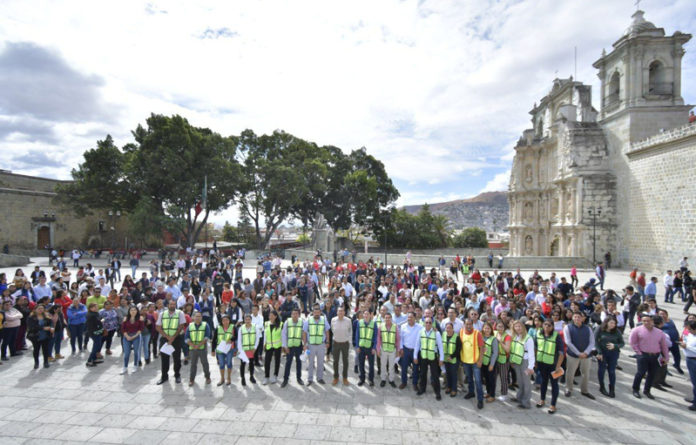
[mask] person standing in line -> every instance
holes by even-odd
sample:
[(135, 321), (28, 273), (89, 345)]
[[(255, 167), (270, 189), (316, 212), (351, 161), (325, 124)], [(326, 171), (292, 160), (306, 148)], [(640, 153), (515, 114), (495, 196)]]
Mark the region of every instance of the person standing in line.
[(501, 386), (501, 394), (497, 399), (503, 402), (507, 400), (508, 386), (508, 375), (510, 371), (509, 356), (512, 340), (511, 336), (507, 331), (506, 323), (499, 319), (496, 325), (496, 339), (498, 343), (498, 359), (496, 360), (495, 371), (500, 380)]
[(401, 372), (401, 384), (398, 388), (403, 390), (407, 385), (407, 375), (409, 366), (413, 363), (412, 380), (414, 391), (419, 391), (418, 385), (419, 377), (419, 363), (415, 360), (417, 357), (415, 350), (420, 341), (420, 333), (422, 329), (421, 325), (416, 323), (416, 316), (414, 312), (409, 312), (407, 322), (401, 326), (401, 341), (399, 353)]
[(244, 314), (244, 324), (238, 328), (237, 344), (237, 348), (248, 360), (246, 361), (241, 358), (240, 374), (242, 386), (246, 386), (245, 373), (245, 369), (247, 365), (249, 366), (250, 382), (253, 384), (257, 384), (254, 375), (254, 355), (257, 348), (258, 347), (259, 337), (256, 326), (252, 322), (252, 316), (249, 314)]
[(684, 373), (681, 367), (681, 357), (679, 343), (680, 334), (673, 320), (670, 319), (668, 311), (664, 309), (661, 309), (657, 312), (662, 319), (663, 323), (661, 330), (667, 334), (672, 344), (672, 345), (669, 349), (672, 355), (674, 361), (673, 366), (678, 373), (683, 375)]
[(34, 308), (28, 319), (27, 328), (27, 337), (31, 342), (33, 347), (34, 369), (39, 369), (39, 353), (43, 353), (43, 364), (44, 368), (49, 368), (50, 344), (54, 329), (50, 318), (45, 313), (45, 309), (44, 305), (40, 304)]
[(372, 319), (372, 313), (368, 310), (363, 311), (363, 318), (358, 323), (358, 327), (355, 334), (355, 343), (358, 345), (357, 349), (359, 361), (359, 379), (358, 386), (364, 386), (366, 376), (365, 367), (365, 361), (367, 358), (369, 367), (368, 377), (369, 385), (374, 387), (374, 366), (377, 343), (377, 335), (378, 331), (376, 323)]
[(264, 320), (263, 316), (260, 311), (259, 305), (257, 303), (253, 303), (252, 308), (252, 324), (256, 327), (257, 331), (257, 336), (259, 336), (258, 346), (254, 354), (254, 365), (260, 367), (262, 366), (261, 360), (265, 343), (264, 338)]
[(471, 318), (466, 318), (464, 325), (464, 329), (460, 331), (460, 339), (461, 345), (460, 360), (468, 381), (468, 391), (464, 399), (470, 399), (477, 396), (477, 409), (483, 409), (483, 391), (481, 375), (481, 369), (483, 357), (484, 340), (479, 330), (475, 329)]
[[(227, 386), (231, 386), (231, 374), (233, 366), (233, 361), (236, 351), (235, 347), (236, 343), (237, 331), (235, 326), (231, 324), (229, 315), (223, 314), (217, 327), (216, 331), (216, 335), (213, 339), (212, 350), (212, 355), (216, 356), (220, 372), (220, 380), (216, 386), (222, 386), (225, 382), (225, 368), (227, 371), (227, 378), (226, 382)], [(224, 344), (229, 344), (229, 351), (224, 351), (219, 348)], [(278, 338), (281, 336), (278, 333)]]
[(482, 335), (484, 343), (484, 350), (481, 363), (481, 372), (482, 380), (485, 385), (486, 391), (485, 401), (488, 403), (495, 401), (495, 393), (496, 381), (495, 366), (497, 362), (499, 354), (503, 353), (500, 349), (499, 343), (492, 326), (488, 321), (484, 323), (482, 330)]
[(414, 364), (419, 365), (420, 373), (419, 379), (420, 385), (417, 395), (421, 395), (425, 393), (426, 386), (428, 379), (428, 369), (431, 373), (431, 383), (436, 396), (436, 400), (440, 401), (441, 399), (439, 374), (440, 376), (440, 369), (443, 365), (442, 357), (444, 358), (443, 348), (441, 335), (437, 330), (433, 328), (433, 322), (431, 317), (427, 317), (424, 322), (424, 328), (420, 330), (420, 337), (415, 346), (414, 353)]
[(303, 329), (303, 322), (299, 319), (300, 315), (300, 309), (296, 307), (292, 311), (291, 318), (285, 321), (282, 333), (282, 344), (287, 357), (285, 365), (284, 375), (284, 379), (281, 385), (282, 389), (287, 386), (291, 370), (293, 359), (295, 359), (297, 383), (304, 387), (304, 383), (301, 378), (302, 370), (302, 364), (300, 357), (303, 352), (303, 340), (305, 336)]
[(688, 334), (684, 336), (684, 340), (679, 345), (683, 348), (686, 359), (686, 363), (692, 387), (692, 396), (691, 403), (688, 408), (690, 411), (696, 411), (696, 321), (692, 320), (686, 323), (686, 327)]
[[(186, 318), (183, 311), (176, 308), (176, 300), (172, 298), (168, 303), (168, 308), (162, 312), (161, 316), (157, 320), (156, 328), (160, 336), (159, 343), (160, 350), (166, 343), (175, 349), (171, 354), (173, 360), (175, 380), (176, 383), (181, 383), (180, 371), (181, 365), (181, 355), (183, 340), (182, 335), (186, 326)], [(170, 362), (170, 354), (161, 353), (161, 378), (157, 382), (158, 386), (168, 381), (168, 374)]]
[(450, 397), (456, 397), (458, 384), (458, 372), (460, 368), (461, 342), (460, 336), (454, 331), (454, 323), (446, 319), (444, 327), (445, 335), (442, 340), (443, 344), (443, 360), (445, 365), (446, 383), (445, 393), (450, 395)]
[[(278, 377), (281, 357), (282, 345), (282, 327), (278, 313), (274, 309), (270, 309), (268, 317), (270, 318), (264, 325), (264, 345), (265, 349), (264, 360), (264, 375), (263, 386), (269, 383), (276, 383)], [(270, 377), (271, 363), (274, 359), (275, 364), (273, 377)]]
[(388, 312), (384, 314), (384, 321), (379, 330), (377, 350), (381, 360), (382, 368), (380, 372), (380, 387), (385, 387), (388, 380), (390, 386), (395, 387), (394, 376), (395, 372), (393, 368), (395, 364), (396, 352), (399, 348), (400, 342), (400, 330), (392, 320), (392, 314)]
[(312, 315), (304, 323), (304, 330), (308, 340), (309, 359), (308, 370), (308, 380), (307, 387), (313, 383), (315, 368), (316, 365), (317, 382), (323, 385), (325, 382), (323, 378), (324, 364), (326, 352), (328, 348), (328, 337), (329, 325), (321, 312), (320, 305), (316, 302), (313, 306)]
[(80, 302), (80, 298), (75, 298), (70, 306), (67, 310), (67, 318), (72, 354), (76, 354), (78, 347), (80, 352), (83, 352), (83, 337), (85, 334), (85, 326), (87, 314), (88, 311), (86, 306)]
[(594, 396), (588, 391), (589, 374), (591, 361), (590, 356), (594, 348), (594, 336), (591, 329), (587, 324), (583, 324), (583, 314), (577, 310), (573, 315), (572, 322), (565, 326), (563, 330), (563, 336), (566, 342), (568, 359), (567, 366), (566, 386), (565, 397), (571, 397), (573, 388), (573, 379), (579, 366), (582, 375), (581, 386), (581, 394), (589, 399), (594, 400)]
[(534, 341), (527, 333), (525, 325), (521, 321), (517, 320), (512, 324), (514, 337), (511, 344), (510, 353), (510, 362), (513, 366), (518, 376), (518, 387), (516, 397), (512, 400), (518, 403), (518, 407), (528, 410), (531, 406), (531, 380), (528, 378), (534, 374), (535, 359), (534, 352)]
[(138, 309), (134, 306), (129, 306), (128, 314), (121, 324), (122, 342), (122, 346), (124, 358), (124, 365), (121, 374), (127, 374), (128, 370), (128, 365), (132, 348), (134, 352), (134, 370), (138, 370), (138, 364), (140, 360), (140, 350), (141, 332), (145, 329), (144, 324), (140, 319)]
[(554, 377), (552, 373), (562, 373), (562, 367), (561, 366), (564, 359), (563, 348), (563, 341), (561, 337), (554, 329), (554, 323), (548, 319), (543, 322), (542, 329), (537, 331), (535, 339), (537, 353), (536, 354), (536, 363), (541, 375), (540, 396), (540, 401), (536, 404), (537, 408), (542, 408), (545, 404), (546, 393), (549, 381), (551, 384), (552, 394), (550, 407), (548, 413), (553, 415), (556, 411), (556, 404), (559, 393), (559, 384), (558, 380), (560, 375)]
[(659, 360), (661, 354), (666, 364), (669, 359), (666, 337), (662, 331), (654, 328), (654, 323), (651, 315), (647, 313), (642, 313), (641, 316), (642, 325), (632, 330), (629, 339), (629, 343), (636, 354), (637, 368), (632, 387), (634, 397), (641, 398), (640, 389), (640, 385), (643, 378), (647, 375), (645, 382), (643, 393), (648, 399), (654, 399), (654, 396), (650, 393), (655, 376), (660, 365)]
[(337, 312), (337, 316), (332, 319), (331, 324), (331, 330), (333, 334), (333, 343), (331, 348), (333, 355), (333, 374), (334, 376), (332, 384), (337, 386), (339, 379), (339, 358), (342, 358), (342, 370), (343, 386), (349, 385), (348, 377), (348, 358), (351, 340), (353, 335), (352, 322), (349, 318), (345, 317), (345, 309), (343, 305), (339, 305)]
[(189, 378), (189, 386), (193, 386), (197, 370), (197, 364), (200, 359), (207, 385), (211, 383), (209, 365), (207, 355), (207, 342), (211, 339), (212, 333), (212, 329), (207, 323), (202, 320), (202, 314), (196, 310), (193, 317), (193, 322), (188, 325), (185, 335), (185, 340), (189, 347), (189, 355), (191, 363)]
[[(595, 345), (596, 343), (598, 366), (598, 378), (601, 394), (614, 399), (615, 395), (616, 371), (620, 350), (625, 344), (621, 330), (618, 328), (616, 319), (612, 316), (608, 316), (601, 325), (596, 334)], [(609, 376), (609, 390), (607, 393), (604, 381), (605, 370)]]
[[(86, 364), (87, 367), (94, 367), (99, 363), (104, 361), (98, 358), (98, 353), (101, 348), (102, 340), (104, 331), (103, 324), (98, 312), (100, 306), (96, 303), (90, 303), (88, 306), (88, 312), (86, 316), (86, 338), (92, 338), (92, 348)], [(85, 344), (87, 343), (85, 339)]]

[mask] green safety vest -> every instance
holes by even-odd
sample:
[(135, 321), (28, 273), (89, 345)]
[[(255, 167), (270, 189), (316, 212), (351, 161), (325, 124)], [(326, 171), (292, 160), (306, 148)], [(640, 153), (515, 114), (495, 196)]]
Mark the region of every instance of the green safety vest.
[(246, 326), (241, 326), (240, 330), (242, 337), (242, 348), (244, 351), (255, 350), (256, 334), (256, 328), (253, 324), (250, 329), (247, 329)]
[(275, 349), (282, 347), (281, 329), (280, 327), (273, 329), (271, 328), (271, 324), (268, 320), (265, 324), (265, 328), (266, 350)]
[(172, 316), (170, 315), (169, 310), (165, 310), (162, 314), (162, 319), (161, 326), (163, 331), (166, 335), (171, 336), (175, 335), (179, 326), (179, 320), (180, 312), (177, 308)]
[(318, 345), (323, 343), (325, 330), (325, 321), (323, 316), (322, 316), (316, 321), (314, 317), (310, 317), (308, 321), (309, 339), (309, 344), (314, 345)]
[(553, 332), (552, 336), (547, 339), (544, 336), (544, 335), (541, 329), (537, 334), (536, 338), (537, 342), (537, 351), (536, 360), (539, 362), (544, 363), (549, 365), (553, 365), (555, 361), (556, 343), (557, 336), (557, 332)]
[(224, 343), (226, 343), (230, 341), (234, 332), (234, 327), (231, 323), (228, 327), (229, 331), (225, 331), (222, 325), (218, 325), (217, 330), (217, 344), (220, 345)]
[[(197, 343), (202, 342), (205, 337), (206, 327), (206, 322), (203, 321), (197, 328), (194, 322), (189, 325), (189, 337), (192, 342)], [(195, 345), (189, 346), (193, 349), (205, 349), (205, 344), (200, 345)]]
[(492, 344), (495, 337), (492, 336), (484, 340), (485, 342), (485, 348), (482, 360), (482, 365), (487, 366), (489, 365), (492, 351)]
[(387, 330), (385, 325), (381, 325), (380, 330), (381, 334), (382, 350), (389, 353), (395, 351), (396, 329), (396, 324), (392, 323), (391, 329)]
[(512, 364), (519, 365), (522, 363), (524, 354), (524, 346), (529, 337), (528, 333), (522, 341), (521, 341), (516, 338), (512, 341), (510, 353), (510, 361)]
[(436, 354), (436, 338), (435, 331), (433, 328), (430, 332), (430, 334), (426, 334), (423, 328), (420, 335), (420, 351), (421, 357), (427, 360), (435, 360)]
[(499, 347), (498, 354), (497, 363), (504, 364), (507, 362), (507, 355), (505, 351), (503, 349), (501, 345), (501, 343), (499, 340)]
[(445, 362), (450, 363), (456, 363), (457, 359), (456, 354), (456, 341), (458, 337), (457, 334), (453, 334), (452, 336), (445, 339), (444, 347), (444, 351), (445, 355), (449, 357), (444, 360)]
[(373, 320), (369, 325), (364, 322), (364, 320), (359, 320), (359, 333), (360, 331), (359, 346), (361, 348), (371, 348), (372, 346), (373, 333), (376, 326), (375, 322)]
[(287, 347), (298, 347), (302, 345), (302, 338), (303, 322), (298, 319), (297, 324), (293, 322), (291, 318), (285, 321), (287, 332)]

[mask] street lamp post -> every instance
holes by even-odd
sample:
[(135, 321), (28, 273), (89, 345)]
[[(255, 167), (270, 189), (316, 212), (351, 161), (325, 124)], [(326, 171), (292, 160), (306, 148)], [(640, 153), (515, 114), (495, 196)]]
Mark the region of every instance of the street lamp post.
[(118, 211), (109, 210), (108, 214), (110, 218), (111, 243), (111, 250), (115, 250), (115, 232), (114, 217), (118, 217), (117, 218), (121, 216), (121, 212), (117, 210)]
[(588, 209), (588, 213), (591, 218), (592, 216), (593, 232), (593, 265), (597, 265), (596, 258), (596, 221), (597, 217), (601, 216), (602, 209), (599, 207), (595, 208), (594, 206)]

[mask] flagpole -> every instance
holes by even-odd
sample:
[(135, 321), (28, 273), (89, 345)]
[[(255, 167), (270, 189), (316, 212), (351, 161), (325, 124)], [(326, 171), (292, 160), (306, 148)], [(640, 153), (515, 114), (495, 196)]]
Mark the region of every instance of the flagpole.
[[(203, 191), (204, 209), (205, 211), (207, 208), (207, 174), (204, 178), (204, 187)], [(205, 220), (205, 247), (206, 253), (208, 250), (208, 227), (207, 220)]]

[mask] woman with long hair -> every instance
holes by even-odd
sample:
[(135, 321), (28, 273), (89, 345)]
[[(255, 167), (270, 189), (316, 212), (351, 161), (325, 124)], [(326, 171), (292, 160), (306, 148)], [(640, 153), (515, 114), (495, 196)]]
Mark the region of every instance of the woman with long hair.
[(276, 383), (279, 372), (282, 346), (281, 337), (282, 327), (278, 313), (274, 310), (269, 311), (269, 320), (264, 323), (264, 346), (265, 350), (264, 367), (265, 377), (263, 381), (264, 385), (268, 384), (270, 375), (271, 361), (275, 359), (273, 378), (270, 379), (270, 383)]
[(496, 330), (495, 335), (498, 342), (498, 357), (496, 361), (496, 373), (499, 377), (501, 385), (501, 394), (498, 399), (499, 401), (507, 401), (508, 386), (509, 362), (509, 357), (512, 339), (510, 335), (507, 331), (507, 325), (501, 320), (499, 320), (496, 325)]
[(45, 306), (40, 304), (36, 306), (29, 316), (27, 323), (27, 337), (31, 342), (33, 346), (34, 369), (39, 369), (39, 353), (41, 352), (43, 356), (43, 363), (44, 368), (50, 368), (49, 359), (50, 353), (49, 349), (54, 330), (52, 321), (45, 313)]
[(534, 366), (535, 362), (534, 351), (534, 343), (532, 338), (527, 334), (527, 330), (524, 323), (517, 320), (513, 322), (513, 340), (511, 345), (510, 360), (518, 376), (518, 388), (515, 400), (520, 408), (530, 409), (531, 389), (531, 383), (529, 376), (534, 374)]
[[(230, 322), (230, 318), (228, 314), (224, 314), (220, 317), (220, 321), (216, 329), (216, 335), (213, 336), (212, 353), (217, 359), (220, 372), (220, 380), (216, 386), (222, 386), (225, 381), (225, 368), (227, 371), (227, 386), (231, 385), (231, 374), (233, 365), (233, 361), (236, 351), (236, 337), (237, 331), (235, 325)], [(229, 344), (229, 350), (225, 351), (220, 349), (223, 344)]]
[[(625, 345), (622, 333), (618, 328), (616, 318), (608, 315), (596, 333), (595, 338), (595, 344), (597, 352), (598, 368), (598, 379), (600, 386), (600, 391), (603, 395), (614, 398), (615, 396), (616, 369), (621, 348)], [(609, 391), (607, 392), (604, 382), (605, 370), (609, 376)]]
[(140, 361), (140, 343), (142, 339), (141, 335), (145, 328), (144, 324), (140, 317), (137, 307), (131, 305), (128, 309), (128, 314), (121, 324), (122, 340), (122, 345), (124, 356), (124, 366), (121, 374), (127, 374), (128, 364), (132, 347), (134, 353), (134, 367), (137, 372)]
[(546, 393), (549, 381), (551, 382), (552, 395), (550, 407), (548, 413), (553, 415), (556, 411), (556, 404), (559, 393), (559, 379), (560, 375), (553, 376), (554, 372), (560, 374), (561, 364), (564, 360), (563, 341), (560, 336), (554, 329), (554, 323), (548, 319), (543, 322), (542, 328), (538, 330), (535, 337), (537, 369), (541, 377), (540, 390), (540, 401), (536, 404), (537, 408), (542, 408), (545, 404)]
[(481, 366), (481, 375), (486, 391), (485, 401), (489, 403), (495, 401), (495, 388), (496, 384), (495, 379), (495, 366), (498, 356), (501, 352), (492, 326), (490, 322), (486, 321), (484, 323), (481, 331), (485, 346)]

